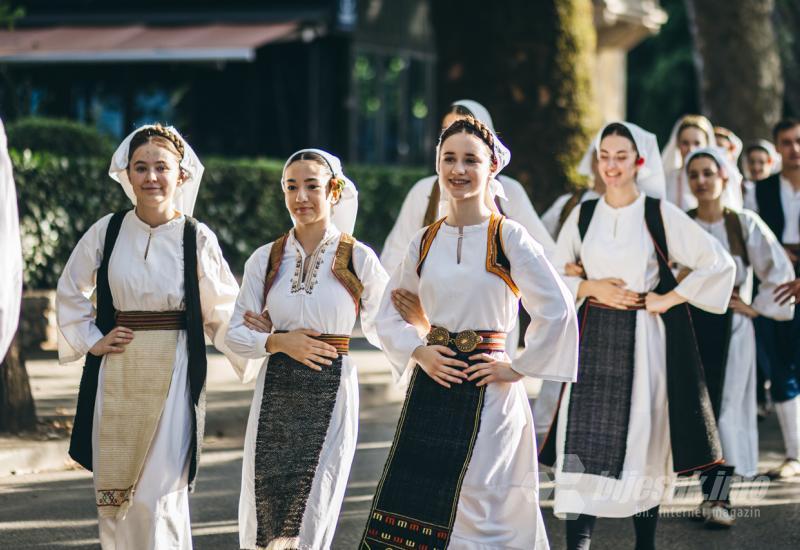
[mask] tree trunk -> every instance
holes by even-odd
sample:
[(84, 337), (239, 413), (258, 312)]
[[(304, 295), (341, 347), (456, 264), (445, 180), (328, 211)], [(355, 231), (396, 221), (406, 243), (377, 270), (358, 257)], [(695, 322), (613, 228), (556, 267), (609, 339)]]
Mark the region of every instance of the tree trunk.
[(25, 361), (19, 333), (16, 334), (4, 360), (0, 365), (0, 433), (4, 432), (17, 433), (36, 430), (37, 420), (35, 407), (25, 366)]
[(777, 0), (774, 22), (778, 36), (778, 40), (782, 63), (784, 68), (785, 86), (785, 103), (791, 116), (800, 117), (800, 3), (795, 0)]
[(499, 135), (512, 151), (512, 162), (507, 172), (524, 184), (539, 210), (578, 179), (575, 169), (590, 139), (590, 133), (597, 124), (591, 78), (596, 41), (591, 0), (512, 0), (492, 6), (481, 0), (434, 0), (431, 5), (438, 55), (437, 83), (440, 115), (454, 99), (471, 98), (483, 103), (492, 114)]
[(775, 0), (685, 0), (695, 52), (695, 66), (698, 77), (702, 110), (715, 124), (730, 128), (747, 142), (757, 138), (771, 138), (771, 128), (781, 117), (783, 104), (784, 84), (777, 41), (772, 22)]

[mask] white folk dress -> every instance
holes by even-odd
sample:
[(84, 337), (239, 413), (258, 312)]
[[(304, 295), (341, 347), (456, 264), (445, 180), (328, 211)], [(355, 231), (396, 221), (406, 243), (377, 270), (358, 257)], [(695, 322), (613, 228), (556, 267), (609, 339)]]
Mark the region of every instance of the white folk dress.
[[(420, 180), (411, 188), (403, 202), (399, 215), (385, 242), (380, 256), (381, 262), (388, 273), (392, 274), (405, 257), (408, 245), (422, 226), (433, 186), (439, 178), (434, 175)], [(519, 182), (501, 174), (497, 179), (502, 185), (506, 199), (499, 199), (505, 216), (520, 223), (543, 248), (548, 258), (555, 247), (555, 243), (536, 212), (525, 190)], [(443, 208), (445, 204), (442, 200), (436, 220), (445, 215)]]
[[(101, 518), (99, 524), (101, 545), (106, 550), (188, 549), (192, 548), (188, 494), (188, 467), (193, 433), (191, 396), (188, 381), (187, 335), (185, 330), (179, 332), (171, 383), (164, 408), (129, 509), (124, 519)], [(108, 278), (115, 309), (119, 311), (170, 311), (184, 309), (183, 231), (186, 217), (182, 216), (152, 229), (132, 211), (125, 216), (109, 262)], [(101, 263), (109, 215), (96, 222), (81, 239), (70, 257), (59, 280), (57, 292), (57, 311), (59, 331), (59, 362), (68, 363), (79, 360), (103, 336), (95, 324), (95, 313), (90, 297), (95, 287), (95, 277)], [(238, 290), (238, 285), (221, 253), (216, 237), (207, 226), (198, 223), (197, 246), (199, 288), (205, 333), (219, 350), (225, 352), (224, 336)], [(100, 367), (92, 435), (93, 446), (97, 450), (99, 429), (102, 415), (105, 357)], [(244, 363), (228, 352), (231, 362)], [(92, 462), (96, 467), (97, 455), (95, 451)]]
[[(717, 421), (725, 462), (734, 466), (737, 474), (748, 477), (756, 475), (758, 462), (757, 404), (756, 395), (756, 349), (753, 321), (745, 315), (733, 312), (732, 327), (723, 386), (719, 417)], [(776, 320), (791, 320), (795, 309), (790, 303), (782, 307), (775, 301), (773, 292), (778, 285), (794, 280), (794, 271), (782, 247), (772, 232), (756, 214), (747, 209), (737, 213), (741, 224), (750, 265), (746, 266), (740, 256), (733, 256), (736, 266), (735, 286), (740, 288), (740, 295), (744, 301), (749, 302), (754, 273), (760, 282), (757, 294), (752, 300), (751, 306), (761, 315)], [(696, 219), (700, 226), (722, 243), (726, 250), (731, 251), (723, 219), (710, 225)]]
[[(455, 550), (546, 549), (548, 542), (538, 503), (538, 465), (533, 419), (523, 383), (490, 383), (486, 390), (479, 431), (460, 494), (449, 548)], [(432, 324), (456, 332), (469, 329), (509, 332), (516, 322), (520, 302), (500, 277), (486, 271), (488, 220), (482, 224), (463, 228), (460, 262), (458, 257), (459, 229), (443, 224), (434, 239), (419, 278), (416, 268), (423, 231), (419, 230), (410, 243), (400, 268), (393, 274), (378, 317), (378, 334), (397, 379), (406, 378), (413, 372), (411, 353), (424, 342), (414, 327), (404, 322), (391, 303), (389, 289), (403, 288), (418, 294)], [(559, 381), (574, 381), (577, 373), (577, 319), (570, 294), (544, 255), (542, 247), (532, 238), (521, 224), (506, 219), (502, 228), (504, 250), (511, 264), (511, 276), (521, 292), (523, 304), (533, 317), (525, 336), (525, 347), (511, 363), (519, 374)]]
[[(351, 335), (356, 319), (356, 310), (352, 297), (331, 271), (340, 232), (331, 224), (321, 243), (321, 262), (317, 268), (312, 265), (306, 278), (294, 273), (297, 259), (305, 261), (306, 253), (290, 231), (280, 267), (264, 304), (263, 291), (272, 243), (262, 246), (247, 261), (241, 290), (226, 340), (231, 349), (243, 357), (261, 360), (259, 369), (239, 373), (245, 381), (258, 375), (246, 429), (239, 511), (240, 548), (255, 548), (257, 533), (254, 460), (259, 416), (269, 355), (266, 351), (267, 334), (252, 331), (243, 324), (243, 313), (248, 310), (258, 312), (268, 310), (275, 330), (309, 329), (328, 334)], [(329, 548), (332, 542), (356, 446), (358, 427), (358, 383), (356, 367), (349, 356), (343, 356), (341, 383), (300, 528), (299, 545), (300, 550), (320, 550)], [(374, 252), (358, 241), (353, 248), (353, 267), (364, 288), (361, 298), (361, 329), (372, 345), (378, 345), (374, 322), (388, 277)]]
[[(565, 390), (558, 413), (556, 440), (555, 495), (554, 513), (558, 516), (574, 513), (605, 517), (627, 517), (659, 505), (673, 480), (671, 448), (667, 404), (666, 347), (664, 324), (659, 316), (640, 309), (637, 314), (633, 385), (626, 453), (622, 474), (616, 479), (590, 474), (569, 473), (562, 470), (569, 398), (569, 387)], [(578, 228), (579, 207), (567, 219), (558, 238), (555, 266), (563, 273), (565, 265), (580, 259), (589, 279), (599, 279), (612, 277), (624, 279), (628, 290), (641, 293), (651, 291), (657, 286), (659, 273), (655, 249), (645, 223), (645, 195), (641, 194), (631, 205), (613, 209), (601, 197), (582, 243)], [(733, 287), (735, 265), (720, 244), (673, 204), (661, 200), (661, 210), (670, 259), (694, 269), (674, 290), (695, 306), (713, 313), (725, 313)], [(563, 276), (567, 285), (576, 297), (581, 278)]]

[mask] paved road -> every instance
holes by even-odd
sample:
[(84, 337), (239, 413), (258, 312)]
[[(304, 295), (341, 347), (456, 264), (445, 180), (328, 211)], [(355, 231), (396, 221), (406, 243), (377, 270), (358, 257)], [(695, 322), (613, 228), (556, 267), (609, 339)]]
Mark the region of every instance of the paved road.
[[(57, 549), (98, 547), (90, 477), (85, 471), (70, 470), (43, 474), (33, 474), (0, 478), (0, 549), (47, 548)], [(658, 547), (664, 549), (731, 550), (741, 548), (797, 548), (800, 541), (800, 484), (799, 480), (770, 486), (764, 497), (762, 487), (751, 484), (737, 484), (733, 497), (742, 516), (731, 531), (712, 532), (684, 517), (673, 517), (694, 507), (700, 501), (696, 485), (688, 481), (680, 485), (689, 492), (664, 509), (658, 532)], [(241, 435), (219, 427), (211, 433), (203, 458), (197, 491), (191, 498), (194, 541), (196, 549), (238, 548), (236, 521), (241, 467)], [(372, 496), (387, 453), (400, 407), (396, 400), (382, 405), (380, 384), (361, 390), (375, 392), (366, 398), (361, 413), (359, 444), (333, 549), (355, 549), (363, 528)], [(630, 520), (599, 520), (592, 549), (632, 548), (633, 532)], [(765, 469), (780, 458), (780, 443), (776, 420), (772, 417), (761, 425), (762, 465)], [(242, 417), (248, 401), (246, 390), (231, 387), (229, 393), (215, 397), (210, 411), (228, 410), (236, 419)], [(552, 548), (563, 548), (563, 523), (553, 517), (547, 498), (552, 485), (545, 481), (542, 485), (544, 513)], [(370, 355), (365, 357), (369, 362), (378, 356)]]

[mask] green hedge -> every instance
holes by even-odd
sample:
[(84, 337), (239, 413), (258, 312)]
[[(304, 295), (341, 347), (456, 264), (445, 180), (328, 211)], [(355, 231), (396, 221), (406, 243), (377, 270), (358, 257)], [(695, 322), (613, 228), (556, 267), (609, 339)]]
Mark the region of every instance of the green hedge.
[(110, 157), (114, 150), (114, 144), (109, 137), (101, 133), (94, 127), (70, 120), (41, 117), (20, 118), (6, 126), (9, 142), (13, 144), (14, 148), (21, 151), (27, 149), (38, 152), (45, 152), (72, 157), (89, 156)]
[[(12, 152), (20, 209), (26, 287), (30, 289), (54, 288), (71, 251), (83, 233), (98, 219), (110, 212), (131, 206), (120, 186), (107, 176), (108, 157), (73, 158), (46, 153)], [(206, 170), (194, 215), (214, 230), (232, 270), (241, 275), (246, 260), (254, 250), (287, 230), (290, 224), (279, 182), (282, 163), (274, 160), (205, 158)], [(396, 217), (405, 194), (414, 182), (428, 174), (427, 170), (389, 167), (353, 166), (345, 169), (359, 188), (359, 212), (355, 236), (378, 251)]]

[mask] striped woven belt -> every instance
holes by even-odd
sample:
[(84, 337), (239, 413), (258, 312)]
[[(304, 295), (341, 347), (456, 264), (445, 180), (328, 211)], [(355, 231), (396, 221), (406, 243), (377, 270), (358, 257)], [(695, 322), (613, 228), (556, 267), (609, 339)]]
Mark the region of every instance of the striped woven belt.
[(116, 325), (125, 327), (135, 331), (158, 330), (183, 330), (187, 329), (186, 312), (182, 311), (166, 311), (160, 312), (138, 311), (121, 311), (116, 313)]
[[(318, 336), (311, 336), (315, 339), (326, 343), (335, 347), (338, 354), (341, 355), (349, 355), (349, 350), (350, 336), (345, 335), (327, 334), (322, 334)], [(286, 330), (276, 330), (275, 333), (286, 333)]]
[(493, 331), (487, 331), (465, 330), (457, 333), (453, 333), (442, 327), (437, 327), (433, 326), (427, 336), (427, 345), (441, 345), (448, 346), (452, 343), (460, 352), (467, 353), (475, 350), (488, 351), (504, 351), (505, 347), (506, 333)]
[(598, 307), (606, 309), (623, 311), (630, 310), (642, 310), (646, 309), (646, 304), (645, 300), (647, 293), (639, 293), (639, 298), (636, 304), (632, 306), (628, 306), (622, 309), (607, 305), (597, 301), (591, 297), (589, 300), (589, 304), (593, 307)]

